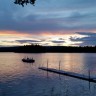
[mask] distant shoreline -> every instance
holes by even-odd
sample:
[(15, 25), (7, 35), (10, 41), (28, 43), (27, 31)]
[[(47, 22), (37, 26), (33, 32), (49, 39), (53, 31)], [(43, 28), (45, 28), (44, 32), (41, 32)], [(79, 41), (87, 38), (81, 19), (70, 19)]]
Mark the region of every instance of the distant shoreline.
[(93, 46), (88, 46), (80, 47), (82, 46), (78, 47), (74, 46), (75, 47), (67, 46), (46, 46), (32, 45), (27, 45), (25, 46), (8, 47), (0, 47), (0, 52), (9, 52), (24, 53), (96, 53), (96, 46), (92, 47)]

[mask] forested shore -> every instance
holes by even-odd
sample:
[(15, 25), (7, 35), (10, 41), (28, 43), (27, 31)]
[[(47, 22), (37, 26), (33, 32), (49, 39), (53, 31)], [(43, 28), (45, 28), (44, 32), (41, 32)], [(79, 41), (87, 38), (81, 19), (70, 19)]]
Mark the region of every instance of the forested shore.
[(26, 46), (22, 46), (10, 47), (0, 47), (0, 52), (11, 52), (26, 53), (51, 53), (49, 52), (53, 53), (51, 52), (56, 53), (96, 53), (96, 46), (82, 46), (84, 47), (78, 46), (80, 47), (76, 46), (47, 46), (33, 45), (24, 45)]

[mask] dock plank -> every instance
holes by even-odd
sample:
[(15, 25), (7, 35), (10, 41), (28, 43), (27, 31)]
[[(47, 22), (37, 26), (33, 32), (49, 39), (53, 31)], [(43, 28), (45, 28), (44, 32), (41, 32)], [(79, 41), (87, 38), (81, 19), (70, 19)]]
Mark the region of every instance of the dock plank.
[(39, 69), (46, 71), (55, 73), (68, 76), (80, 79), (85, 80), (87, 81), (96, 83), (96, 79), (88, 76), (76, 73), (72, 72), (65, 71), (61, 70), (53, 69), (53, 68), (39, 67)]

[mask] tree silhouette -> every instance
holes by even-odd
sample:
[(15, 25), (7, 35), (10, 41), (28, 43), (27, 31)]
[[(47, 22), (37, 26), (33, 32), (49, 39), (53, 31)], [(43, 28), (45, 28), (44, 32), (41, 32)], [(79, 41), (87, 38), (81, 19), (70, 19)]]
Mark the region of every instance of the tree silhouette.
[(25, 3), (27, 5), (29, 3), (33, 5), (34, 6), (36, 0), (15, 0), (15, 2), (13, 3), (17, 4), (22, 5), (23, 8)]

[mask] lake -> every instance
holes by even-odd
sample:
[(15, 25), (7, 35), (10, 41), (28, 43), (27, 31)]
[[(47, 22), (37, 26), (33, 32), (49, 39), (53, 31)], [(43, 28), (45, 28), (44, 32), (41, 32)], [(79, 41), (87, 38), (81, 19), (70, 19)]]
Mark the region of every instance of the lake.
[[(46, 67), (47, 65), (47, 60), (48, 62), (48, 67), (51, 68), (59, 69), (59, 62), (61, 62), (60, 65), (60, 69), (63, 70), (80, 74), (88, 75), (88, 70), (90, 70), (91, 76), (91, 77), (96, 78), (96, 54), (94, 53), (35, 53), (37, 54), (29, 53), (5, 53), (1, 52), (0, 55), (0, 96), (96, 96), (96, 83), (90, 83), (87, 81), (82, 80), (71, 77), (66, 76), (48, 72), (38, 69), (38, 67)], [(22, 62), (22, 58), (26, 57), (27, 56), (35, 59), (35, 63), (31, 64), (32, 63), (26, 63)], [(90, 84), (90, 89), (89, 87)]]

